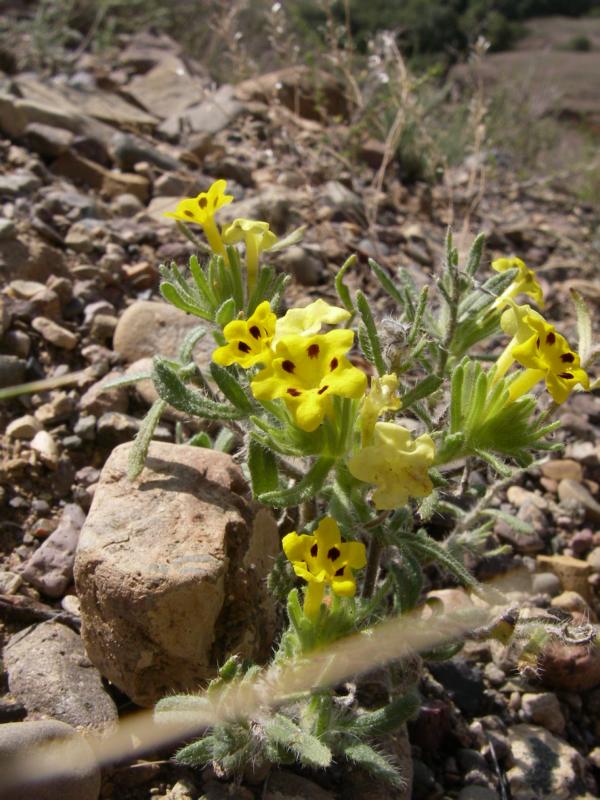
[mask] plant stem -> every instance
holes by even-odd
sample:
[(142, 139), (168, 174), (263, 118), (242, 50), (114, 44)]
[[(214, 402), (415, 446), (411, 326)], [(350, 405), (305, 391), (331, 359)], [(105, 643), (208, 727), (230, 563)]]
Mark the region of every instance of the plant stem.
[(381, 538), (377, 531), (374, 531), (370, 541), (366, 570), (362, 592), (363, 598), (371, 598), (375, 589), (380, 563), (383, 546)]

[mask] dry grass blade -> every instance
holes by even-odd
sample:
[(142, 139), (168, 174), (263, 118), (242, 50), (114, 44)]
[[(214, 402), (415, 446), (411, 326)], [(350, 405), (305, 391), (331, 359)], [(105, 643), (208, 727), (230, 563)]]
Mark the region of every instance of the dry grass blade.
[[(137, 759), (162, 747), (173, 745), (194, 737), (212, 725), (234, 719), (259, 717), (319, 687), (332, 686), (384, 663), (417, 652), (427, 651), (445, 642), (466, 636), (475, 627), (486, 625), (499, 610), (474, 606), (468, 616), (458, 613), (436, 616), (435, 621), (423, 623), (418, 612), (385, 621), (369, 630), (344, 638), (308, 657), (265, 670), (253, 681), (226, 685), (223, 690), (199, 694), (198, 713), (167, 713), (159, 722), (154, 719), (152, 711), (141, 711), (122, 720), (116, 730), (102, 736), (87, 736), (87, 742), (100, 765)], [(46, 779), (80, 765), (83, 757), (81, 740), (56, 742), (23, 754), (3, 775), (2, 784), (14, 786)]]

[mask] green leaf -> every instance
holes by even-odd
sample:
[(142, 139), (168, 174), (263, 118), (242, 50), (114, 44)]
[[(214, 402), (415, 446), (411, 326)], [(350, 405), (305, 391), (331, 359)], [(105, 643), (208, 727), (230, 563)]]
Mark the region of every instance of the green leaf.
[(399, 289), (395, 285), (392, 280), (380, 265), (374, 260), (369, 258), (368, 261), (369, 266), (375, 274), (382, 287), (391, 298), (397, 303), (400, 308), (404, 308), (404, 298)]
[(201, 308), (196, 304), (185, 298), (181, 292), (172, 284), (164, 281), (160, 283), (159, 290), (165, 300), (181, 310), (208, 321), (212, 321), (212, 314)]
[(480, 592), (480, 584), (464, 566), (464, 565), (449, 554), (443, 543), (438, 542), (432, 538), (421, 528), (416, 534), (405, 540), (407, 545), (414, 552), (422, 558), (424, 557), (429, 559), (448, 570), (466, 586), (476, 591)]
[(400, 545), (401, 563), (394, 562), (390, 563), (389, 568), (393, 578), (395, 587), (395, 596), (399, 607), (397, 611), (401, 614), (409, 612), (415, 608), (420, 598), (423, 587), (424, 577), (420, 561), (410, 548)]
[(513, 474), (513, 470), (496, 456), (489, 451), (481, 449), (475, 449), (475, 454), (485, 461), (501, 476), (506, 478), (511, 476)]
[(393, 700), (385, 706), (375, 711), (363, 713), (356, 717), (352, 725), (352, 731), (360, 737), (378, 736), (395, 730), (414, 715), (419, 710), (421, 703), (421, 697), (415, 689)]
[(591, 314), (589, 308), (581, 294), (575, 290), (571, 290), (571, 296), (576, 308), (578, 343), (578, 351), (583, 368), (589, 362), (593, 347), (593, 339), (591, 319)]
[(305, 766), (324, 768), (330, 766), (332, 759), (331, 750), (316, 737), (304, 731), (290, 719), (281, 713), (276, 713), (270, 718), (266, 719), (263, 723), (265, 734), (271, 742), (292, 751), (300, 762)]
[(303, 479), (290, 488), (262, 493), (258, 498), (262, 503), (276, 507), (289, 507), (296, 506), (315, 496), (322, 489), (326, 478), (335, 463), (335, 459), (320, 456), (314, 463)]
[(223, 328), (234, 319), (236, 309), (236, 305), (233, 297), (229, 297), (220, 305), (215, 314), (215, 322), (222, 328)]
[(270, 299), (270, 288), (276, 278), (276, 272), (274, 267), (270, 266), (264, 266), (259, 269), (256, 284), (248, 302), (247, 313), (248, 318), (253, 314), (259, 304), (266, 298)]
[(189, 262), (190, 271), (200, 296), (212, 312), (218, 305), (216, 297), (204, 271), (201, 267), (196, 256), (192, 255)]
[(429, 375), (401, 397), (402, 404), (401, 408), (404, 410), (411, 406), (415, 402), (427, 397), (437, 390), (441, 385), (443, 381), (441, 377), (434, 375)]
[(208, 449), (212, 449), (212, 441), (208, 433), (204, 431), (200, 431), (192, 436), (188, 441), (187, 444), (191, 446), (201, 447)]
[(100, 393), (115, 388), (131, 385), (143, 380), (151, 379), (153, 375), (149, 372), (139, 373), (127, 374), (104, 383), (100, 388)]
[(472, 244), (467, 258), (466, 273), (471, 276), (475, 275), (479, 267), (485, 242), (485, 235), (481, 232), (474, 240)]
[(253, 404), (249, 398), (247, 393), (240, 384), (238, 378), (230, 368), (226, 368), (211, 361), (210, 366), (211, 375), (222, 393), (235, 407), (245, 414), (250, 414), (254, 409)]
[(277, 461), (274, 452), (260, 444), (255, 438), (251, 436), (248, 448), (248, 467), (250, 472), (252, 485), (252, 491), (255, 498), (265, 493), (276, 491), (279, 486), (279, 478), (277, 466)]
[(335, 278), (335, 288), (339, 298), (344, 306), (350, 313), (354, 314), (356, 310), (353, 303), (348, 289), (343, 280), (345, 274), (350, 267), (354, 267), (357, 261), (356, 255), (351, 255), (344, 263), (338, 272)]
[(225, 427), (222, 427), (214, 441), (212, 448), (217, 451), (225, 453), (230, 453), (233, 449), (237, 441), (237, 437), (232, 431)]
[(376, 777), (396, 787), (402, 787), (404, 782), (400, 774), (396, 768), (389, 760), (365, 743), (353, 743), (342, 745), (341, 750), (342, 754), (350, 761)]
[(356, 297), (357, 301), (357, 307), (363, 321), (369, 342), (374, 365), (376, 366), (378, 372), (381, 376), (387, 373), (387, 369), (382, 354), (381, 344), (373, 316), (368, 302), (364, 294), (359, 290)]
[(242, 273), (241, 262), (239, 253), (235, 247), (231, 246), (227, 246), (226, 250), (229, 262), (229, 269), (231, 274), (232, 290), (232, 296), (235, 306), (234, 315), (244, 307), (244, 283)]
[(197, 326), (190, 331), (184, 338), (179, 348), (179, 360), (184, 365), (191, 361), (193, 350), (196, 344), (205, 336), (207, 332), (205, 326)]
[(143, 470), (151, 440), (160, 418), (166, 407), (167, 403), (161, 399), (156, 399), (144, 419), (136, 436), (128, 458), (128, 469), (127, 476), (129, 480), (135, 480)]
[(504, 521), (507, 524), (517, 533), (528, 534), (532, 533), (533, 529), (532, 525), (526, 521), (512, 515), (499, 509), (488, 508), (481, 511), (481, 516), (487, 516)]
[(243, 412), (231, 405), (213, 401), (192, 390), (184, 384), (174, 369), (161, 357), (155, 356), (153, 363), (153, 382), (160, 397), (175, 408), (187, 414), (216, 420), (231, 419), (238, 419), (244, 416)]

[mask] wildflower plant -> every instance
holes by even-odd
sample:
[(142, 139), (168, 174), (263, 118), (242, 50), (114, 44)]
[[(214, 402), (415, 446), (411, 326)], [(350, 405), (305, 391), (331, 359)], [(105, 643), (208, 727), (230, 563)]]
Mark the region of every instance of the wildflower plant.
[[(434, 564), (472, 592), (489, 601), (498, 599), (465, 568), (462, 553), (487, 548), (496, 510), (468, 488), (468, 471), (478, 462), (500, 481), (555, 447), (551, 414), (571, 393), (590, 388), (586, 367), (594, 360), (589, 315), (581, 299), (576, 297), (581, 354), (571, 349), (563, 335), (524, 299), (542, 308), (544, 297), (534, 272), (515, 256), (494, 261), (492, 275), (482, 275), (483, 236), (476, 237), (463, 264), (448, 231), (444, 262), (436, 279), (419, 291), (407, 270), (391, 274), (371, 259), (370, 270), (396, 314), (381, 323), (364, 293), (351, 294), (344, 278), (356, 261), (350, 257), (335, 276), (336, 304), (320, 299), (282, 312), (281, 303), (289, 278), (261, 261), (299, 236), (297, 231), (279, 240), (265, 222), (239, 219), (220, 230), (217, 220), (220, 207), (232, 201), (224, 181), (217, 181), (205, 192), (180, 202), (171, 217), (204, 230), (211, 252), (203, 265), (194, 255), (185, 274), (174, 264), (160, 267), (163, 299), (202, 322), (183, 344), (177, 360), (155, 355), (151, 376), (159, 397), (142, 426), (131, 454), (130, 478), (141, 473), (153, 431), (167, 405), (222, 427), (214, 444), (205, 432), (196, 434), (189, 443), (237, 450), (257, 502), (286, 511), (281, 553), (270, 575), (270, 589), (287, 610), (287, 622), (273, 655), (273, 665), (309, 657), (321, 647), (351, 633), (366, 635), (377, 620), (418, 609), (424, 602), (425, 567)], [(242, 776), (253, 766), (296, 761), (319, 768), (343, 758), (397, 784), (401, 779), (391, 760), (379, 751), (374, 737), (401, 724), (419, 709), (414, 673), (403, 660), (390, 671), (388, 704), (368, 712), (334, 687), (320, 686), (261, 718), (229, 720), (178, 752), (178, 759), (187, 764), (215, 763), (224, 774)], [(211, 687), (252, 679), (258, 667), (241, 663), (235, 656), (223, 665)], [(165, 698), (157, 707), (158, 719), (176, 710), (194, 712), (194, 696)], [(216, 342), (208, 370), (192, 359), (194, 346), (206, 334)], [(435, 513), (450, 520), (455, 529), (442, 541), (432, 535), (429, 523)], [(453, 654), (461, 645), (451, 635), (436, 656)], [(524, 523), (507, 517), (517, 530)]]

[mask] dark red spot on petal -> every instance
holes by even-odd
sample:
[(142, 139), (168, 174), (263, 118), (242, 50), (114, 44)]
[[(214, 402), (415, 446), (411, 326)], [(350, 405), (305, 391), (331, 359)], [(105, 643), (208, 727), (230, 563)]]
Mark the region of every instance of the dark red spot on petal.
[(194, 216), (193, 212), (188, 209), (185, 209), (183, 213), (188, 217), (193, 219), (194, 217)]
[(540, 344), (540, 338), (538, 337), (536, 341), (536, 346), (539, 350)]
[(198, 199), (198, 204), (201, 209), (202, 209), (206, 208), (207, 204), (207, 199), (204, 195)]
[(574, 378), (573, 374), (568, 372), (562, 372), (564, 373), (560, 373), (558, 377), (568, 380), (570, 380)]
[(309, 358), (315, 358), (319, 355), (320, 349), (318, 344), (314, 343), (308, 347), (307, 352)]
[(311, 556), (316, 558), (318, 554), (318, 546), (316, 543), (311, 547), (310, 552)]
[(335, 577), (342, 577), (344, 574), (345, 567), (341, 567), (341, 568), (337, 570), (334, 574)]
[(255, 325), (251, 327), (250, 326), (249, 330), (251, 334), (255, 339), (259, 339), (261, 335), (259, 327)]
[(247, 353), (251, 352), (251, 347), (247, 344), (244, 342), (240, 341), (238, 344), (238, 349), (242, 352)]
[(334, 561), (338, 559), (341, 553), (341, 551), (335, 546), (334, 546), (328, 550), (327, 557), (332, 561)]
[(575, 359), (575, 355), (572, 353), (566, 353), (562, 355), (561, 356), (561, 361), (565, 363), (573, 363)]
[(332, 371), (336, 369), (339, 363), (337, 358), (333, 358), (330, 363), (330, 370)]
[(294, 388), (288, 388), (287, 391), (288, 394), (293, 397), (297, 397), (301, 395), (300, 391)]
[(326, 391), (327, 391), (329, 387), (326, 385), (324, 386), (318, 390), (317, 394), (320, 395), (321, 395)]
[(556, 338), (555, 333), (551, 332), (547, 335), (546, 340), (546, 344), (551, 345), (552, 345), (556, 342)]
[(284, 360), (281, 365), (283, 370), (289, 373), (294, 373), (295, 369), (295, 365), (292, 361), (288, 360)]

